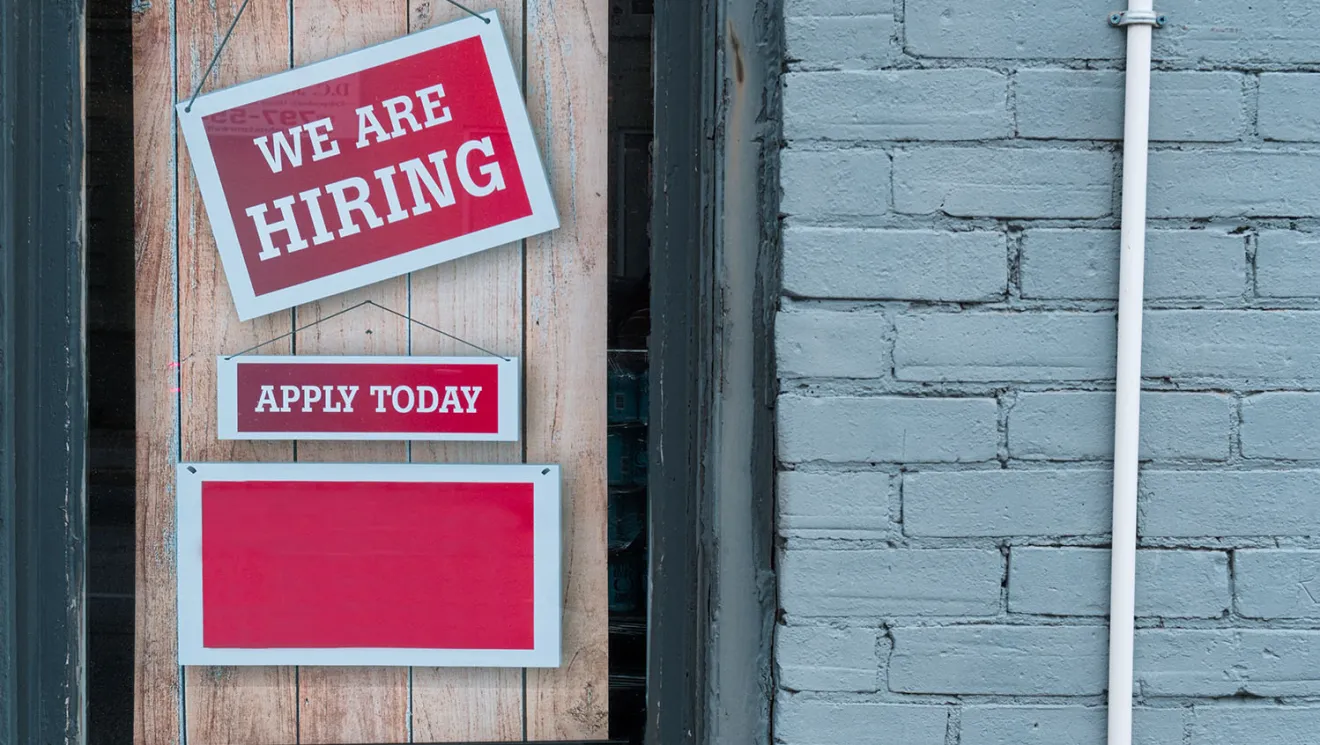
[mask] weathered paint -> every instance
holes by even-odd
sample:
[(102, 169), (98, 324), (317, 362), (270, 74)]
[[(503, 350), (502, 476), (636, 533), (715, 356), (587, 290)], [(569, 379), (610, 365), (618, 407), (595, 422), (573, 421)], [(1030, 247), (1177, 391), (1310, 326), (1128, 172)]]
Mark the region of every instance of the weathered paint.
[(0, 2), (0, 214), (0, 742), (80, 743), (86, 735), (85, 641), (86, 441), (87, 430), (85, 309), (84, 8), (81, 2), (39, 3)]

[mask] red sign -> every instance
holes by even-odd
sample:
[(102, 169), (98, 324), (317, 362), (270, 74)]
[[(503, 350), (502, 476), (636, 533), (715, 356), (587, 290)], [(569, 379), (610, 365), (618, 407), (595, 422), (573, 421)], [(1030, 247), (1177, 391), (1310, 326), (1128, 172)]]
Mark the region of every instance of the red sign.
[(558, 220), (504, 37), (494, 13), (488, 13), (489, 23), (474, 17), (201, 97), (191, 105), (179, 104), (178, 116), (240, 319), (246, 320), (557, 228)]
[(180, 661), (182, 665), (323, 665), (558, 666), (560, 650), (560, 512), (558, 467), (522, 465), (494, 466), (264, 463), (260, 464), (183, 464), (178, 468)]
[(428, 357), (333, 357), (261, 355), (217, 358), (219, 439), (340, 440), (517, 440), (519, 436), (519, 360), (490, 357), (464, 358)]

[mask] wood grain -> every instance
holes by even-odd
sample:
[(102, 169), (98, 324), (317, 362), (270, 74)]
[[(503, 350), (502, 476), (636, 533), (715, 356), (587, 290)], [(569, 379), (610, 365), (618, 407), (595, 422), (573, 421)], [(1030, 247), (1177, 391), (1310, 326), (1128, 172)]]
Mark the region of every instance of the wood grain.
[(408, 693), (406, 668), (386, 667), (300, 667), (299, 686), (300, 743), (402, 743), (408, 741)]
[[(369, 668), (301, 667), (299, 693), (300, 743), (400, 743), (408, 741), (409, 679), (407, 667)], [(368, 305), (297, 334), (297, 351), (302, 354), (404, 354), (407, 348), (407, 331), (404, 320)], [(406, 460), (406, 442), (367, 442), (299, 442), (297, 460), (325, 462), (384, 462)], [(303, 325), (369, 298), (390, 307), (406, 306), (406, 280), (397, 279), (298, 308), (298, 325)]]
[[(292, 459), (292, 448), (284, 443), (222, 442), (217, 439), (215, 356), (241, 350), (290, 330), (290, 313), (273, 314), (246, 324), (238, 320), (184, 142), (178, 142), (178, 292), (180, 383), (180, 458), (185, 461), (275, 461)], [(185, 670), (184, 713), (188, 743), (194, 745), (296, 742), (296, 671), (287, 667), (197, 667)], [(287, 6), (281, 3), (250, 3), (202, 92), (225, 87), (286, 69), (289, 61)], [(177, 97), (187, 100), (237, 10), (237, 3), (180, 2), (176, 4)], [(264, 349), (270, 353), (287, 353), (287, 342)]]
[(133, 15), (135, 208), (134, 220), (135, 252), (136, 481), (137, 485), (135, 583), (134, 742), (138, 745), (163, 745), (181, 741), (180, 705), (181, 672), (177, 662), (173, 482), (178, 443), (176, 339), (175, 286), (175, 187), (172, 4), (161, 2)]
[[(475, 254), (412, 274), (411, 316), (501, 355), (522, 356), (522, 310), (523, 246), (519, 242)], [(519, 741), (523, 735), (523, 670), (515, 669), (414, 668), (413, 673), (413, 739), (432, 742)], [(412, 444), (412, 460), (419, 462), (447, 462), (466, 463), (522, 461), (522, 443), (425, 443)], [(523, 0), (499, 0), (481, 8), (493, 7), (498, 13), (517, 70), (521, 70)], [(411, 30), (417, 31), (461, 19), (468, 14), (442, 0), (412, 0)], [(412, 339), (412, 354), (482, 354), (474, 349), (418, 327)]]
[[(203, 744), (280, 745), (296, 743), (444, 741), (601, 738), (607, 725), (604, 414), (606, 17), (604, 0), (562, 9), (549, 0), (528, 0), (530, 63), (523, 67), (524, 0), (495, 0), (515, 62), (528, 75), (531, 105), (564, 227), (528, 244), (513, 244), (245, 324), (237, 320), (184, 145), (175, 146), (173, 102), (189, 96), (239, 3), (159, 0), (134, 18), (137, 191), (138, 606), (134, 742)], [(217, 441), (214, 358), (274, 337), (368, 298), (500, 353), (524, 357), (526, 412), (523, 443), (413, 443), (412, 459), (424, 462), (556, 462), (565, 465), (566, 510), (564, 667), (553, 671), (414, 669), (398, 668), (190, 668), (184, 676), (176, 664), (173, 463), (183, 460), (399, 461), (409, 456), (406, 443), (300, 443)], [(441, 0), (296, 0), (250, 3), (205, 90), (227, 86), (461, 17), (462, 11)], [(368, 306), (261, 350), (272, 354), (468, 354), (477, 352)]]
[(568, 4), (554, 0), (527, 0), (526, 93), (534, 130), (538, 133), (562, 224), (560, 229), (528, 241), (526, 256), (526, 359), (527, 461), (562, 464), (564, 482), (564, 612), (563, 657), (560, 669), (527, 670), (527, 738), (533, 740), (605, 738), (608, 727), (608, 664), (606, 550), (606, 474), (605, 453), (607, 206), (608, 0), (582, 0)]
[[(409, 679), (407, 668), (358, 668), (302, 667), (299, 672), (300, 743), (396, 743), (408, 741)], [(293, 61), (298, 67), (352, 50), (396, 38), (407, 33), (408, 11), (406, 0), (292, 0)], [(368, 305), (297, 334), (295, 348), (298, 354), (345, 355), (407, 354), (409, 329), (403, 319)], [(299, 327), (368, 299), (404, 313), (409, 299), (407, 278), (400, 277), (297, 308)], [(297, 453), (298, 460), (332, 462), (382, 462), (407, 460), (406, 442), (300, 442)]]

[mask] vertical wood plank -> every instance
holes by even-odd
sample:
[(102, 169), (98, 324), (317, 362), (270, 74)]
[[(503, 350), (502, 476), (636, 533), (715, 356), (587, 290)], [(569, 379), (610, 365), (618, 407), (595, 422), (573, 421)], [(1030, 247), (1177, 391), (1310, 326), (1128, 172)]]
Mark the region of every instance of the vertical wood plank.
[(345, 667), (301, 667), (299, 683), (300, 743), (402, 743), (408, 741), (408, 696), (406, 668), (386, 667), (375, 668)]
[[(177, 177), (179, 186), (178, 221), (179, 320), (181, 459), (203, 461), (237, 461), (290, 460), (293, 449), (284, 443), (222, 442), (217, 439), (215, 355), (235, 352), (290, 330), (289, 313), (273, 314), (248, 323), (238, 321), (184, 142), (180, 138)], [(292, 667), (197, 667), (185, 671), (185, 726), (189, 745), (296, 742), (296, 673)], [(250, 3), (202, 91), (225, 87), (286, 69), (289, 62), (288, 15), (285, 3)], [(241, 3), (180, 0), (176, 7), (178, 95), (181, 101), (190, 96)], [(287, 342), (263, 350), (272, 353), (287, 352)]]
[(533, 125), (540, 139), (562, 223), (561, 229), (528, 241), (526, 259), (527, 461), (562, 464), (564, 477), (564, 622), (562, 667), (527, 671), (527, 739), (536, 740), (605, 738), (608, 726), (608, 638), (607, 634), (605, 408), (606, 348), (608, 24), (608, 0), (565, 3), (554, 0), (527, 0), (527, 97)]
[(177, 664), (177, 633), (175, 594), (173, 464), (178, 451), (176, 343), (175, 270), (174, 79), (173, 2), (160, 2), (133, 14), (135, 193), (135, 327), (136, 467), (137, 505), (136, 509), (134, 735), (135, 745), (164, 745), (178, 742), (182, 731), (180, 715), (181, 671)]
[[(304, 667), (299, 670), (300, 743), (396, 743), (408, 741), (409, 679), (407, 668), (362, 668)], [(407, 0), (292, 0), (293, 62), (299, 66), (404, 35), (408, 27)], [(369, 305), (297, 334), (295, 349), (298, 354), (407, 354), (408, 329), (405, 321)], [(408, 303), (407, 278), (397, 278), (298, 308), (297, 317), (299, 327), (368, 299), (404, 313)], [(368, 462), (404, 461), (408, 452), (406, 443), (299, 442), (297, 457), (299, 461)]]
[[(523, 246), (519, 242), (476, 254), (412, 274), (411, 316), (502, 355), (522, 356), (523, 293)], [(523, 737), (523, 672), (519, 669), (414, 668), (413, 675), (413, 737), (418, 742), (518, 741)], [(412, 460), (419, 462), (519, 462), (522, 457), (522, 443), (416, 443), (412, 444)], [(516, 69), (521, 69), (523, 0), (498, 0), (478, 9), (494, 8), (498, 12)], [(416, 31), (464, 18), (467, 13), (442, 0), (411, 0), (411, 30)], [(482, 354), (468, 347), (421, 328), (413, 333), (412, 354)]]

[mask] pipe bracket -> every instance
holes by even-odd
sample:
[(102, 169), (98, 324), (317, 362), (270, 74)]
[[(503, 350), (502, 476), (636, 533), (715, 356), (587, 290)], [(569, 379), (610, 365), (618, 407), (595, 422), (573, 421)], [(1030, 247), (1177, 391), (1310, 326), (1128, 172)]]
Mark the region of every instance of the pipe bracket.
[(1112, 13), (1109, 17), (1110, 26), (1119, 27), (1134, 25), (1149, 25), (1159, 29), (1166, 24), (1166, 16), (1153, 11), (1137, 10), (1127, 10)]

